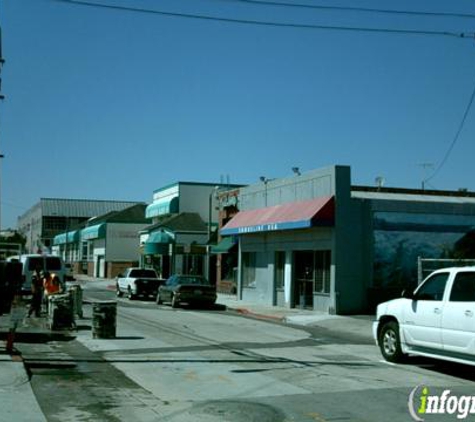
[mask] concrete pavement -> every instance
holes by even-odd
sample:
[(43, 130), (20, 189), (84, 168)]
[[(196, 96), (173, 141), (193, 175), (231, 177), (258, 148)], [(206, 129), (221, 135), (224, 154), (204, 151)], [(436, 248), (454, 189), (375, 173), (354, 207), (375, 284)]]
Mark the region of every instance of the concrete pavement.
[[(237, 312), (245, 316), (267, 320), (281, 322), (293, 325), (306, 326), (316, 326), (341, 333), (356, 334), (365, 337), (372, 338), (372, 333), (371, 328), (374, 315), (361, 315), (349, 316), (331, 315), (326, 313), (303, 309), (295, 308), (290, 308), (252, 303), (240, 300), (235, 295), (223, 294), (218, 294), (217, 304), (225, 306), (228, 310)], [(115, 290), (115, 280), (111, 279), (90, 277), (83, 275), (78, 275), (76, 282), (82, 285), (94, 283), (100, 285), (106, 286), (109, 290)]]
[[(0, 405), (3, 419), (15, 422), (21, 422), (25, 421), (40, 422), (46, 421), (37, 402), (29, 381), (28, 374), (23, 364), (20, 354), (14, 347), (12, 354), (6, 350), (8, 333), (13, 324), (12, 313), (0, 316)], [(305, 310), (253, 304), (238, 300), (235, 296), (219, 294), (217, 303), (226, 307), (229, 311), (238, 313), (247, 317), (304, 326), (319, 327), (329, 331), (360, 335), (371, 339), (371, 316), (343, 316), (331, 315)], [(54, 333), (49, 328), (45, 317), (37, 318), (26, 318), (26, 305), (21, 309), (17, 309), (13, 316), (18, 322), (16, 338), (16, 342), (42, 342), (54, 339), (54, 335), (66, 335), (59, 333)], [(96, 279), (81, 277), (77, 282), (82, 285), (91, 284), (101, 285), (110, 290), (115, 289), (114, 280), (106, 279)]]
[(255, 304), (239, 300), (235, 296), (218, 294), (218, 298), (217, 303), (226, 306), (228, 310), (234, 311), (246, 316), (267, 320), (272, 320), (281, 322), (292, 325), (324, 328), (325, 330), (371, 338), (372, 334), (371, 328), (374, 317), (373, 315), (363, 315), (349, 316), (331, 315), (326, 313), (309, 310), (262, 305)]

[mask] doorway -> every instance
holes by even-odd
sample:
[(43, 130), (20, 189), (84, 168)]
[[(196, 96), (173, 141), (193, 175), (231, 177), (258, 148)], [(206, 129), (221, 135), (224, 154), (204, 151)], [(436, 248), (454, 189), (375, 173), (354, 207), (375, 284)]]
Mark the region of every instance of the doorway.
[(306, 309), (313, 309), (313, 279), (314, 257), (314, 251), (299, 251), (294, 253), (294, 263), (295, 267), (294, 278), (294, 299), (295, 307)]
[(294, 252), (294, 273), (293, 294), (295, 307), (307, 309), (315, 309), (315, 299), (328, 298), (330, 294), (330, 282), (331, 254), (330, 250), (319, 250), (315, 251), (298, 251)]

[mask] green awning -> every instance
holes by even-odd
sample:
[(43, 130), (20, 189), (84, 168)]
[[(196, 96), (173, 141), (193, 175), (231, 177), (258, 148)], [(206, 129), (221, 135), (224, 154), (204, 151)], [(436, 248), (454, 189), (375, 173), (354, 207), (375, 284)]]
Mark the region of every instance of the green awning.
[(157, 255), (155, 254), (164, 255), (169, 255), (169, 245), (174, 243), (174, 239), (172, 235), (164, 231), (159, 231), (150, 233), (150, 234), (147, 240), (144, 245), (144, 251), (145, 255)]
[(228, 236), (230, 237), (225, 237), (216, 245), (212, 247), (210, 252), (213, 254), (219, 254), (228, 253), (231, 248), (236, 245), (232, 236)]
[(100, 238), (104, 238), (106, 234), (106, 225), (107, 224), (103, 223), (102, 224), (98, 224), (93, 226), (87, 227), (81, 231), (81, 236), (82, 240), (91, 240)]
[(173, 213), (179, 213), (179, 208), (178, 203), (179, 199), (177, 195), (176, 197), (161, 199), (147, 206), (145, 213), (146, 218), (151, 218), (156, 217), (162, 215)]
[(79, 230), (74, 230), (76, 231), (71, 231), (66, 233), (62, 233), (54, 237), (53, 242), (54, 245), (58, 245), (70, 243), (74, 243), (79, 241), (79, 234), (80, 234)]

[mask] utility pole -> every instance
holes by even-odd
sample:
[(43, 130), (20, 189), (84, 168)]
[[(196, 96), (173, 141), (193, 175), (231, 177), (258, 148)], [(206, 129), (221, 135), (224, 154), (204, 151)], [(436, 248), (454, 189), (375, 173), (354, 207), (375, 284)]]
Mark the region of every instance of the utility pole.
[(425, 190), (426, 186), (426, 182), (427, 182), (429, 178), (427, 175), (427, 171), (431, 169), (433, 169), (434, 165), (433, 163), (420, 163), (419, 165), (423, 170), (423, 175), (421, 185), (421, 189), (424, 190)]
[[(2, 84), (1, 73), (3, 65), (5, 62), (2, 52), (2, 37), (1, 26), (0, 28), (0, 102), (5, 98), (3, 94), (2, 93)], [(2, 228), (1, 223), (1, 199), (0, 202), (0, 233)], [(0, 153), (0, 163), (4, 155)], [(1, 185), (1, 174), (0, 176), (0, 187)], [(1, 167), (0, 170), (1, 172)]]

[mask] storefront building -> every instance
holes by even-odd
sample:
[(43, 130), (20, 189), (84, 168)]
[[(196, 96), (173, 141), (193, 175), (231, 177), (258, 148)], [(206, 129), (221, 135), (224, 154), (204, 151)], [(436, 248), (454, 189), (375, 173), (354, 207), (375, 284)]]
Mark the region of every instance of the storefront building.
[(217, 200), (219, 213), (218, 220), (218, 231), (216, 241), (216, 245), (211, 246), (211, 255), (215, 257), (216, 269), (216, 286), (219, 293), (231, 294), (235, 295), (237, 293), (238, 275), (238, 240), (237, 236), (221, 236), (220, 231), (239, 211), (239, 189), (230, 189), (220, 191), (217, 196)]
[(155, 268), (164, 279), (173, 274), (197, 274), (206, 276), (212, 283), (216, 283), (216, 272), (209, 269), (216, 269), (216, 256), (210, 253), (211, 246), (218, 224), (218, 203), (217, 196), (220, 191), (238, 187), (238, 185), (209, 183), (187, 182), (180, 181), (157, 189), (153, 194), (153, 201), (146, 209), (146, 217), (152, 219), (152, 225), (142, 231), (140, 239), (143, 265)]
[(154, 268), (161, 278), (167, 278), (174, 274), (188, 274), (205, 275), (205, 270), (207, 255), (208, 229), (198, 213), (180, 213), (178, 214), (169, 214), (163, 217), (156, 223), (143, 229), (140, 234), (140, 240), (142, 255), (142, 263), (144, 267)]
[(220, 230), (221, 236), (236, 239), (238, 246), (238, 299), (269, 305), (303, 308), (330, 313), (345, 314), (368, 312), (375, 304), (407, 286), (413, 286), (417, 275), (417, 256), (436, 258), (454, 256), (461, 248), (461, 241), (465, 246), (475, 226), (475, 195), (467, 192), (431, 192), (415, 190), (352, 186), (349, 166), (333, 166), (281, 179), (267, 180), (241, 189), (239, 193), (239, 212)]
[(114, 211), (88, 220), (86, 227), (77, 230), (59, 234), (54, 239), (54, 252), (62, 257), (67, 262), (72, 263), (75, 273), (80, 273), (102, 278), (113, 278), (129, 266), (138, 265), (140, 259), (139, 238), (139, 232), (151, 222), (145, 218), (145, 204), (137, 204), (120, 211)]
[(28, 253), (47, 253), (51, 252), (54, 245), (53, 240), (57, 235), (72, 231), (86, 224), (87, 220), (95, 216), (100, 216), (112, 211), (119, 211), (132, 206), (140, 202), (105, 200), (92, 200), (57, 198), (41, 198), (38, 202), (18, 218), (18, 230), (26, 239), (26, 243), (25, 248)]

